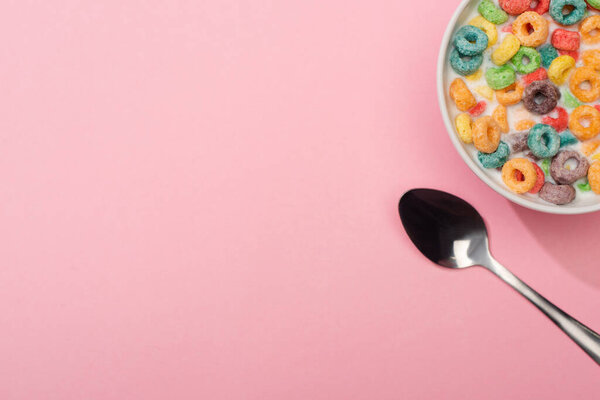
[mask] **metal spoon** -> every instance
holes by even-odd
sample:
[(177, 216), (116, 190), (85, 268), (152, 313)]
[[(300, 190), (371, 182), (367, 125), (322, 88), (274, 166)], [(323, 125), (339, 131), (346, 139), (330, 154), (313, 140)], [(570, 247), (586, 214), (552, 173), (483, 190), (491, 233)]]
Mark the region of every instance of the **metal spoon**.
[(456, 196), (440, 191), (428, 189), (413, 189), (404, 194), (399, 203), (399, 212), (404, 227), (410, 238), (417, 248), (429, 259), (440, 266), (459, 269), (474, 266), (481, 266), (492, 272), (530, 301), (545, 314), (591, 357), (596, 363), (600, 364), (600, 335), (579, 322), (554, 305), (518, 278), (493, 258), (489, 251), (487, 231), (482, 217), (471, 205)]

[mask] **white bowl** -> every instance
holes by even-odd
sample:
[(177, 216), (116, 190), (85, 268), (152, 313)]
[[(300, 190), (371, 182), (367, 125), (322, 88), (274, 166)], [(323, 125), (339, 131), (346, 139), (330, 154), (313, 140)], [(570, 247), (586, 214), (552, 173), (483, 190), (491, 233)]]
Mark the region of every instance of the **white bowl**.
[(495, 191), (511, 201), (524, 207), (546, 213), (571, 215), (588, 213), (600, 210), (600, 195), (588, 203), (566, 205), (560, 206), (550, 204), (537, 197), (526, 197), (513, 193), (502, 184), (491, 178), (475, 161), (468, 153), (463, 142), (458, 138), (451, 116), (450, 108), (455, 106), (449, 97), (448, 92), (449, 83), (446, 74), (446, 66), (448, 62), (448, 51), (450, 47), (450, 41), (456, 30), (467, 23), (471, 14), (477, 7), (481, 0), (463, 0), (450, 20), (442, 41), (438, 59), (437, 79), (438, 89), (438, 99), (442, 115), (451, 140), (459, 154), (472, 171), (484, 182)]

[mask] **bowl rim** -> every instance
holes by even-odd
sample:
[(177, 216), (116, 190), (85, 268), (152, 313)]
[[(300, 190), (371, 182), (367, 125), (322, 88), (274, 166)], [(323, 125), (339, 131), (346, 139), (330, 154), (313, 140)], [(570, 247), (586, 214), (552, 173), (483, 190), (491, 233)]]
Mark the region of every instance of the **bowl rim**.
[(496, 192), (512, 202), (529, 209), (552, 214), (567, 215), (583, 214), (600, 211), (600, 200), (596, 205), (564, 207), (555, 205), (537, 204), (518, 195), (502, 187), (488, 176), (466, 151), (454, 131), (454, 125), (451, 120), (448, 111), (448, 105), (446, 101), (444, 82), (444, 72), (446, 65), (446, 60), (451, 37), (458, 19), (471, 2), (475, 2), (480, 0), (462, 0), (455, 11), (446, 28), (442, 41), (438, 57), (437, 74), (437, 86), (438, 102), (446, 129), (455, 148), (463, 160), (475, 175)]

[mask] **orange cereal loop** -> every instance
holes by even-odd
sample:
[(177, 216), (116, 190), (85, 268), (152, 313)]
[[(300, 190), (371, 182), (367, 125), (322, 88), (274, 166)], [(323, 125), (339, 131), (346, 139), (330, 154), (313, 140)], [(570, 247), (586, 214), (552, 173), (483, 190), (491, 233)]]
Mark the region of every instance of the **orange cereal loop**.
[(495, 91), (497, 100), (501, 105), (508, 106), (516, 104), (520, 102), (523, 96), (524, 88), (520, 82), (516, 82), (511, 85), (503, 89)]
[(592, 141), (588, 141), (581, 144), (581, 151), (584, 155), (589, 157), (590, 156), (600, 147), (600, 140), (590, 140)]
[[(583, 102), (592, 102), (600, 98), (600, 74), (591, 67), (585, 67), (576, 68), (570, 78), (569, 87), (573, 95)], [(589, 85), (589, 88), (584, 89), (582, 86), (586, 81)]]
[(497, 122), (500, 128), (501, 133), (508, 133), (509, 129), (509, 126), (507, 116), (507, 112), (506, 107), (502, 105), (498, 105), (495, 109), (492, 114), (492, 118)]
[(597, 194), (600, 194), (600, 161), (595, 161), (597, 162), (592, 163), (588, 171), (588, 181), (592, 190)]
[(477, 149), (483, 153), (494, 153), (499, 146), (501, 133), (499, 124), (490, 116), (484, 116), (473, 122), (472, 131), (472, 137), (474, 145)]
[(526, 119), (525, 120), (521, 120), (515, 123), (515, 129), (518, 131), (523, 131), (531, 129), (536, 123), (532, 120)]
[(535, 185), (537, 181), (537, 171), (530, 160), (523, 158), (514, 158), (505, 163), (502, 168), (502, 178), (507, 187), (512, 191), (518, 194), (522, 194), (531, 190)]
[(600, 28), (600, 15), (594, 15), (583, 20), (580, 26), (580, 30), (581, 38), (582, 42), (588, 44), (596, 44), (600, 42), (600, 34), (599, 36)]
[(537, 47), (546, 42), (549, 32), (549, 25), (548, 21), (537, 13), (532, 11), (527, 11), (516, 18), (512, 25), (513, 32), (517, 37), (523, 46), (532, 47)]
[(449, 90), (449, 94), (451, 98), (455, 103), (457, 107), (460, 111), (467, 111), (476, 105), (477, 101), (469, 89), (464, 81), (460, 78), (456, 78), (451, 84)]
[(596, 49), (591, 49), (593, 50), (588, 50), (584, 51), (581, 55), (581, 59), (584, 65), (585, 66), (590, 67), (598, 71), (600, 70), (600, 50)]
[(571, 132), (581, 141), (589, 140), (597, 136), (600, 132), (600, 111), (593, 107), (588, 105), (583, 105), (574, 109), (570, 116), (568, 125)]

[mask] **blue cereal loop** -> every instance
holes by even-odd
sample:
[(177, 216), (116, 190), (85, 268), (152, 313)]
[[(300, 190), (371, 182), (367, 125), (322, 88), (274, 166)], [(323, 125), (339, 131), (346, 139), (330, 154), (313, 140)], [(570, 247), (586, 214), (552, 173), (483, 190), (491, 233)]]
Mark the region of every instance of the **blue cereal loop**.
[[(549, 12), (551, 16), (558, 24), (567, 26), (576, 24), (583, 19), (587, 10), (587, 3), (583, 0), (552, 0), (550, 6)], [(567, 14), (563, 14), (563, 9), (567, 6), (574, 6), (573, 10)]]
[(470, 75), (477, 71), (483, 62), (483, 55), (469, 56), (465, 56), (460, 54), (455, 47), (450, 54), (450, 62), (451, 66), (455, 72), (461, 75), (466, 76)]
[(536, 124), (529, 132), (527, 144), (534, 155), (539, 158), (549, 158), (554, 156), (557, 154), (560, 147), (560, 138), (557, 132), (552, 126), (544, 124)]
[(567, 146), (578, 143), (578, 140), (570, 131), (566, 130), (559, 134), (560, 140), (560, 146), (561, 148)]
[(459, 53), (465, 56), (475, 56), (484, 52), (488, 45), (488, 38), (484, 31), (474, 26), (467, 25), (460, 28), (455, 35), (453, 41), (454, 44)]
[(477, 156), (479, 161), (483, 167), (489, 169), (502, 167), (506, 162), (510, 154), (510, 148), (505, 142), (501, 141), (499, 145), (497, 150), (493, 153), (489, 154), (478, 152)]

